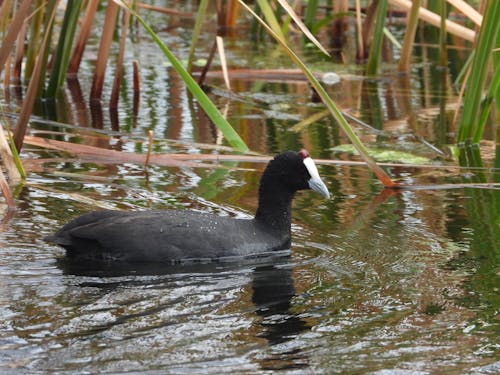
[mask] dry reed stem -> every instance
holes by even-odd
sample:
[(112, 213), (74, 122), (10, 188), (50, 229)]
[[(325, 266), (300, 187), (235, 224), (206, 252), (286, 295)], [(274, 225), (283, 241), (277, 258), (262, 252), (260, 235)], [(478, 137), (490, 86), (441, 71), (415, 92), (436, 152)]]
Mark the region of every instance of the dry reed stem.
[(69, 66), (67, 74), (70, 78), (78, 73), (84, 50), (88, 40), (90, 34), (93, 21), (100, 0), (89, 0), (83, 21), (80, 30), (78, 37), (75, 43), (75, 45)]
[(10, 55), (6, 63), (4, 74), (4, 91), (5, 99), (6, 103), (9, 103), (10, 99), (10, 76), (11, 78)]
[(0, 169), (0, 190), (1, 190), (4, 197), (9, 210), (11, 210), (15, 208), (15, 204), (10, 187), (9, 186), (2, 171)]
[(398, 65), (398, 70), (401, 72), (406, 72), (410, 70), (410, 65), (415, 37), (418, 24), (418, 8), (420, 8), (421, 0), (413, 0), (412, 7), (408, 15), (407, 28), (405, 33), (401, 51), (400, 58)]
[(13, 46), (23, 25), (25, 20), (29, 13), (32, 4), (32, 0), (24, 0), (21, 4), (14, 16), (11, 22), (7, 33), (1, 44), (0, 53), (0, 74), (7, 60), (7, 59), (11, 52)]
[(471, 6), (469, 4), (462, 0), (447, 0), (448, 4), (449, 3), (471, 20), (478, 26), (481, 26), (482, 22), (483, 16)]
[[(475, 40), (475, 32), (463, 26), (449, 20), (446, 20), (446, 27), (448, 32), (455, 35), (472, 42)], [(440, 27), (441, 20), (440, 16), (426, 9), (421, 7), (419, 13), (419, 17), (423, 20), (437, 27)], [(412, 5), (412, 1), (408, 0), (388, 0), (391, 5), (399, 9), (406, 11), (410, 11)]]
[(123, 15), (123, 20), (121, 28), (121, 33), (119, 51), (117, 59), (116, 66), (115, 74), (109, 106), (113, 109), (118, 108), (120, 85), (123, 74), (123, 60), (125, 51), (126, 41), (128, 31), (130, 16), (130, 12), (125, 12)]
[(319, 48), (325, 55), (330, 56), (329, 52), (325, 49), (309, 30), (306, 25), (302, 22), (301, 18), (297, 15), (293, 8), (290, 6), (286, 0), (277, 0), (280, 4), (294, 21), (299, 28), (309, 40)]
[[(114, 164), (131, 163), (139, 165), (144, 165), (146, 161), (146, 155), (128, 152), (124, 152), (86, 145), (66, 142), (32, 136), (25, 136), (25, 143), (39, 147), (67, 152), (74, 154), (80, 159), (91, 160), (95, 162)], [(172, 158), (169, 154), (160, 154), (162, 155), (152, 154), (148, 163), (160, 166), (185, 167), (205, 167), (208, 165), (199, 163)]]
[(228, 0), (227, 6), (226, 17), (226, 21), (225, 25), (228, 27), (235, 27), (238, 11), (238, 4), (237, 0)]
[[(378, 2), (372, 2), (365, 8), (365, 15), (362, 32), (362, 36), (365, 53), (369, 50), (371, 43), (371, 37), (373, 34), (373, 30), (374, 26), (377, 7)], [(367, 58), (365, 55), (360, 58)]]
[(153, 140), (153, 132), (154, 131), (150, 130), (148, 132), (148, 137), (147, 152), (145, 162), (145, 166), (148, 166), (151, 157)]
[(6, 170), (10, 181), (13, 182), (20, 181), (21, 177), (16, 165), (10, 148), (9, 143), (6, 138), (4, 130), (2, 125), (0, 123), (0, 156), (4, 166)]
[(134, 118), (137, 118), (137, 116), (139, 108), (140, 101), (141, 83), (141, 77), (140, 72), (139, 63), (136, 59), (132, 62), (133, 66), (133, 110)]
[[(46, 33), (41, 44), (33, 70), (23, 103), (16, 125), (13, 137), (17, 151), (20, 153), (23, 143), (29, 119), (31, 115), (37, 95), (43, 66), (43, 58), (47, 46), (50, 33)], [(49, 20), (47, 29), (51, 29), (50, 28), (55, 16), (59, 2), (59, 0), (56, 0), (54, 8)]]
[(357, 44), (358, 48), (357, 55), (359, 59), (365, 58), (364, 57), (364, 49), (362, 25), (360, 0), (356, 0), (355, 2), (356, 10), (356, 14), (357, 36)]
[(19, 33), (18, 38), (16, 45), (13, 71), (12, 72), (12, 76), (16, 82), (21, 82), (22, 61), (24, 56), (25, 40), (28, 27), (27, 23), (23, 23), (23, 25)]
[(204, 84), (205, 79), (209, 69), (210, 69), (211, 64), (217, 48), (217, 44), (215, 40), (214, 41), (212, 47), (207, 58), (207, 61), (201, 72), (199, 77), (197, 83), (200, 87)]
[(229, 78), (227, 64), (224, 48), (223, 38), (219, 36), (216, 36), (216, 42), (220, 60), (223, 73), (223, 76), (225, 84), (228, 90), (231, 91), (230, 81)]
[(166, 8), (147, 4), (143, 3), (136, 3), (137, 7), (166, 14), (174, 16), (182, 17), (187, 18), (192, 18), (194, 17), (194, 13), (189, 12), (185, 12), (170, 8)]
[(112, 0), (108, 0), (108, 5), (106, 10), (104, 26), (103, 29), (96, 64), (90, 96), (90, 101), (97, 101), (101, 99), (106, 68), (111, 44), (116, 23), (116, 20), (119, 8), (117, 4)]

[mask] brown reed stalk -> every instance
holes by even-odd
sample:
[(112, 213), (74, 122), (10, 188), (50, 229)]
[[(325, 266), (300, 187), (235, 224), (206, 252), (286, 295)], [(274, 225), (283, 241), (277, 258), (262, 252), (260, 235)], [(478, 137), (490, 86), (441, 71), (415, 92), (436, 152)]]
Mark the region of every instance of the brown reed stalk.
[(145, 166), (148, 166), (150, 161), (152, 151), (153, 137), (153, 132), (154, 131), (150, 130), (148, 132), (148, 137), (147, 152), (145, 162)]
[(21, 83), (22, 61), (24, 57), (25, 49), (25, 40), (28, 27), (26, 23), (23, 23), (17, 39), (16, 47), (14, 56), (14, 63), (12, 72), (12, 76), (13, 80), (17, 83)]
[(106, 10), (104, 26), (102, 32), (93, 80), (90, 96), (90, 101), (98, 101), (101, 99), (105, 73), (112, 39), (118, 13), (118, 5), (112, 0), (108, 0), (108, 5)]
[(29, 14), (31, 8), (32, 0), (24, 0), (21, 4), (17, 11), (16, 11), (10, 24), (6, 35), (2, 41), (0, 49), (0, 73), (1, 73), (10, 54), (13, 46), (22, 27), (25, 20)]
[(135, 128), (135, 121), (137, 118), (138, 113), (139, 109), (140, 98), (141, 84), (141, 79), (140, 72), (139, 63), (136, 59), (132, 62), (133, 66), (133, 105), (134, 125)]
[(361, 9), (360, 0), (355, 0), (356, 12), (356, 18), (357, 40), (357, 59), (360, 60), (364, 59), (365, 51), (364, 53), (363, 32), (361, 13)]
[(10, 56), (9, 56), (6, 62), (6, 64), (4, 74), (4, 91), (5, 99), (7, 103), (10, 101), (10, 94), (9, 89), (10, 85), (11, 69), (11, 65), (10, 60), (11, 60)]
[(207, 58), (207, 61), (204, 67), (201, 72), (200, 76), (198, 78), (197, 84), (201, 87), (204, 83), (206, 76), (207, 73), (210, 68), (214, 56), (217, 49), (217, 44), (215, 40), (214, 41), (212, 47)]
[[(28, 122), (32, 112), (37, 95), (42, 71), (44, 66), (44, 56), (48, 47), (48, 42), (50, 38), (50, 33), (46, 32), (44, 36), (29, 83), (20, 113), (16, 123), (16, 126), (13, 137), (15, 146), (18, 152), (20, 152), (22, 147), (24, 138), (27, 128)], [(56, 0), (51, 14), (47, 24), (47, 29), (50, 29), (57, 10), (57, 6), (60, 0)]]
[(116, 67), (115, 74), (111, 96), (109, 105), (110, 109), (117, 109), (118, 105), (121, 79), (123, 75), (123, 59), (125, 51), (126, 40), (128, 32), (130, 17), (130, 13), (124, 12), (122, 20), (121, 33), (119, 51), (116, 63)]
[[(35, 0), (34, 5), (36, 9), (30, 18), (29, 23), (29, 31), (26, 33), (30, 36), (26, 41), (26, 47), (25, 44), (25, 40), (22, 40), (21, 46), (23, 50), (23, 58), (25, 59), (24, 68), (24, 81), (27, 85), (33, 71), (37, 55), (40, 47), (42, 36), (42, 31), (44, 24), (44, 20), (46, 21), (52, 12), (53, 2), (47, 5), (44, 0)], [(46, 28), (45, 32), (47, 32)]]
[(2, 125), (0, 123), (0, 154), (1, 160), (6, 171), (10, 181), (13, 182), (19, 181), (21, 179), (21, 175), (14, 160), (5, 132)]
[(176, 9), (170, 8), (166, 8), (152, 5), (138, 2), (137, 4), (136, 2), (136, 7), (158, 12), (161, 13), (174, 16), (187, 18), (191, 18), (195, 15), (194, 14), (190, 12), (186, 12)]
[(0, 170), (0, 189), (6, 201), (9, 210), (11, 210), (15, 208), (15, 204), (12, 193), (3, 173), (4, 172)]
[(80, 66), (84, 50), (88, 40), (91, 30), (92, 25), (97, 9), (100, 0), (89, 0), (84, 17), (83, 21), (81, 25), (80, 31), (76, 41), (72, 56), (68, 67), (67, 76), (70, 78), (77, 74)]
[(238, 7), (238, 3), (237, 5), (238, 0), (217, 0), (217, 19), (219, 28), (223, 30), (234, 28), (236, 22)]
[(238, 13), (238, 4), (237, 0), (229, 0), (227, 4), (226, 17), (226, 26), (229, 27), (233, 27), (235, 26)]
[(368, 51), (370, 47), (371, 43), (371, 37), (373, 34), (373, 32), (377, 7), (377, 2), (374, 1), (366, 8), (362, 31), (362, 37), (365, 55), (360, 56), (360, 60), (366, 59)]
[(398, 65), (398, 70), (401, 72), (406, 72), (410, 70), (411, 55), (412, 53), (419, 17), (418, 19), (419, 9), (421, 4), (421, 0), (414, 0), (410, 11), (408, 15), (408, 20), (401, 51), (400, 55), (400, 59)]

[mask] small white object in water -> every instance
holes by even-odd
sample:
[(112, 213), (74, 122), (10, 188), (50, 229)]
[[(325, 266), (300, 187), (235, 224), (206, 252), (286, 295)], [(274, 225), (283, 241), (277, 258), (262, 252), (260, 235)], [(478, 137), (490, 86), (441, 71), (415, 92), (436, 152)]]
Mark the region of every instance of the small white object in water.
[(328, 72), (324, 74), (323, 73), (322, 79), (323, 83), (327, 85), (333, 85), (337, 83), (341, 80), (339, 75), (333, 72)]

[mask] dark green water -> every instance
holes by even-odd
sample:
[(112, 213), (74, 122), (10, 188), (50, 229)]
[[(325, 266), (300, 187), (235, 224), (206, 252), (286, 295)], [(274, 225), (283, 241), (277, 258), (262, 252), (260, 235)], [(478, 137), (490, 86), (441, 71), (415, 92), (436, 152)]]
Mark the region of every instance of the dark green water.
[[(26, 145), (23, 155), (29, 174), (25, 184), (16, 188), (17, 209), (11, 217), (5, 214), (0, 230), (0, 372), (7, 374), (141, 373), (152, 374), (243, 374), (247, 373), (332, 374), (470, 374), (499, 372), (499, 317), (500, 191), (470, 188), (387, 192), (365, 167), (321, 165), (319, 169), (333, 196), (326, 201), (309, 191), (299, 193), (294, 203), (292, 256), (260, 262), (178, 266), (146, 265), (124, 269), (118, 266), (104, 269), (66, 264), (62, 249), (43, 243), (42, 238), (76, 215), (102, 207), (121, 209), (194, 208), (223, 215), (248, 216), (254, 212), (262, 163), (208, 163), (201, 167), (148, 167), (127, 163), (101, 163)], [(165, 65), (145, 35), (142, 43), (130, 45), (129, 55), (141, 58), (143, 85), (139, 115), (133, 120), (130, 87), (125, 84), (117, 123), (105, 108), (96, 114), (69, 89), (63, 106), (32, 123), (32, 134), (130, 152), (144, 152), (146, 130), (153, 129), (156, 140), (154, 152), (226, 154), (224, 141), (189, 98), (178, 78)], [(450, 165), (418, 138), (422, 137), (443, 151), (452, 138), (451, 129), (440, 127), (440, 118), (448, 116), (437, 81), (421, 72), (433, 65), (419, 65), (408, 83), (391, 74), (389, 65), (381, 81), (367, 82), (352, 68), (324, 63), (328, 71), (337, 70), (344, 80), (328, 89), (343, 107), (385, 133), (361, 130), (364, 141), (378, 147), (387, 146)], [(282, 150), (307, 148), (314, 158), (351, 159), (347, 153), (335, 153), (330, 148), (348, 142), (330, 119), (322, 119), (300, 133), (289, 131), (298, 121), (323, 108), (310, 102), (310, 88), (302, 82), (232, 81), (237, 96), (229, 99), (220, 80), (211, 78), (212, 99), (227, 111), (228, 118), (253, 151), (271, 155)], [(389, 172), (409, 185), (473, 182), (483, 174), (493, 179), (491, 172), (454, 169), (394, 167)], [(272, 48), (266, 51), (271, 57), (264, 59), (262, 49), (228, 38), (228, 55), (236, 67), (277, 67), (286, 59)], [(177, 27), (170, 36), (183, 56), (190, 36)], [(91, 68), (81, 71), (80, 90), (87, 97)], [(453, 106), (454, 96), (444, 96), (448, 106)], [(91, 129), (100, 123), (102, 130)], [(118, 123), (119, 131), (110, 131)]]

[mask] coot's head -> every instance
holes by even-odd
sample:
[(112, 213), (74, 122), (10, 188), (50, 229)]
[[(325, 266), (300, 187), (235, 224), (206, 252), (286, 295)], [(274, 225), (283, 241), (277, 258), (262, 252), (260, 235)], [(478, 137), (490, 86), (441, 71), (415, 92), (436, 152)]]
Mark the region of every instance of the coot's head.
[(316, 165), (305, 149), (298, 152), (292, 151), (288, 151), (278, 154), (274, 159), (270, 161), (263, 176), (262, 183), (269, 179), (269, 183), (281, 185), (279, 187), (292, 193), (299, 190), (311, 189), (319, 193), (326, 198), (330, 196), (327, 188), (320, 177)]

